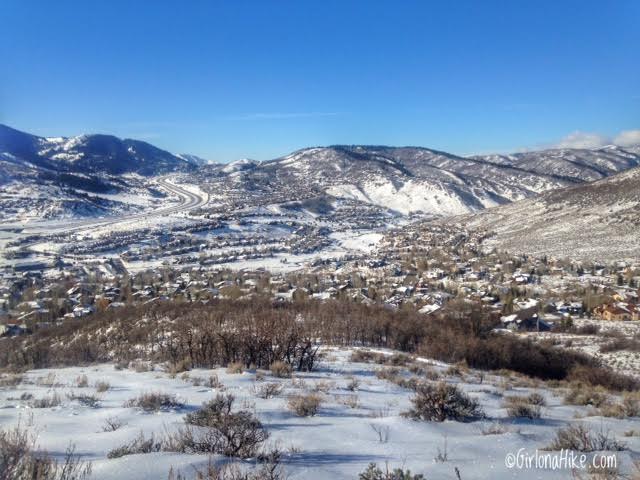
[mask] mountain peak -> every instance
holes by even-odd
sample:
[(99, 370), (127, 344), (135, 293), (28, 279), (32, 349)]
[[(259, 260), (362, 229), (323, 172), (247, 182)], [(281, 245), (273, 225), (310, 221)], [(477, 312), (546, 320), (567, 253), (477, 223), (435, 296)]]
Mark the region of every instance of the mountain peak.
[(23, 132), (4, 125), (0, 125), (0, 152), (10, 153), (16, 159), (16, 163), (21, 161), (40, 167), (56, 171), (105, 173), (110, 174), (137, 173), (144, 175), (157, 175), (175, 171), (190, 171), (198, 165), (192, 161), (172, 154), (143, 141), (131, 139), (121, 139), (113, 135), (101, 134), (86, 134), (70, 137), (57, 136), (53, 137), (40, 137)]

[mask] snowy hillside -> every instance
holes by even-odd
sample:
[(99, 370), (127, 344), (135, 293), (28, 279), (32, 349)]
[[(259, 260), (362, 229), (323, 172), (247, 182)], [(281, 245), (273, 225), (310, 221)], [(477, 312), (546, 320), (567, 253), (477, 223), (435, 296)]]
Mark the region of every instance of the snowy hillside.
[(263, 203), (321, 196), (349, 200), (376, 205), (404, 215), (417, 212), (445, 216), (466, 213), (530, 197), (547, 190), (574, 185), (604, 177), (640, 165), (640, 156), (616, 147), (597, 150), (563, 150), (535, 152), (510, 156), (495, 156), (464, 158), (443, 152), (414, 147), (335, 146), (303, 149), (281, 158), (261, 163), (244, 160), (198, 173), (215, 193), (229, 196), (262, 195)]
[[(431, 479), (514, 479), (566, 479), (585, 472), (594, 461), (614, 461), (620, 472), (632, 471), (632, 460), (640, 447), (638, 418), (605, 418), (589, 406), (566, 405), (562, 389), (554, 389), (522, 377), (505, 377), (473, 371), (461, 372), (446, 364), (419, 358), (411, 365), (392, 367), (350, 361), (351, 350), (328, 348), (318, 370), (312, 373), (299, 373), (293, 378), (279, 378), (266, 371), (240, 371), (196, 369), (177, 376), (156, 366), (154, 370), (115, 369), (113, 364), (28, 371), (18, 384), (0, 389), (0, 423), (5, 429), (19, 424), (38, 432), (37, 447), (48, 452), (64, 452), (71, 443), (83, 462), (92, 462), (92, 480), (120, 480), (127, 477), (142, 480), (166, 479), (171, 469), (195, 480), (194, 468), (205, 469), (209, 463), (220, 466), (233, 460), (218, 454), (179, 452), (149, 444), (145, 451), (136, 439), (154, 439), (155, 443), (184, 427), (186, 416), (219, 394), (235, 396), (234, 410), (244, 409), (255, 414), (268, 433), (265, 449), (280, 449), (279, 476), (255, 478), (281, 478), (312, 480), (353, 480), (372, 463), (393, 469), (401, 467)], [(413, 420), (402, 415), (412, 407), (411, 379), (419, 379), (414, 373), (436, 377), (461, 390), (480, 403), (486, 417), (472, 422)], [(592, 435), (601, 432), (610, 451), (588, 452), (582, 469), (569, 466), (554, 468), (524, 468), (508, 463), (518, 452), (531, 455), (538, 450), (549, 457), (560, 457), (560, 449), (542, 450), (553, 443), (558, 429), (583, 426)], [(514, 418), (508, 398), (537, 399), (540, 418)], [(150, 393), (165, 394), (177, 402), (172, 405), (147, 410), (128, 404), (132, 399)], [(310, 394), (320, 402), (317, 413), (301, 417), (290, 409), (290, 399)], [(240, 469), (259, 471), (261, 464), (255, 457), (235, 461)], [(389, 359), (393, 352), (383, 351)]]
[(488, 210), (452, 221), (461, 221), (470, 228), (481, 228), (493, 232), (494, 236), (489, 243), (509, 251), (587, 259), (609, 259), (638, 258), (640, 251), (640, 168), (636, 168), (590, 184), (547, 192), (538, 197)]
[(31, 165), (61, 172), (121, 174), (128, 173), (137, 173), (143, 175), (157, 175), (177, 171), (187, 171), (196, 167), (193, 160), (174, 155), (145, 142), (129, 139), (122, 139), (109, 135), (82, 135), (74, 137), (37, 137), (0, 124), (0, 151), (11, 155), (12, 162), (23, 165)]
[(192, 156), (175, 156), (144, 142), (133, 140), (122, 140), (108, 135), (83, 135), (69, 138), (61, 137), (44, 138), (35, 136), (0, 125), (0, 184), (2, 188), (0, 195), (0, 221), (20, 221), (59, 218), (92, 217), (130, 213), (156, 207), (165, 199), (166, 194), (156, 188), (152, 181), (148, 181), (148, 177), (167, 173), (194, 170), (198, 165), (198, 160)]

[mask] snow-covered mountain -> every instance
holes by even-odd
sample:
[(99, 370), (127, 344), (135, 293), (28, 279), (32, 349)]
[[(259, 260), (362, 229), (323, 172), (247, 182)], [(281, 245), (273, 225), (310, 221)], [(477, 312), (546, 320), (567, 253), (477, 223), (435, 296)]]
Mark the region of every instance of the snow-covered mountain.
[(560, 189), (544, 193), (537, 197), (454, 219), (469, 228), (479, 228), (487, 230), (493, 235), (488, 244), (513, 252), (592, 260), (617, 260), (640, 257), (640, 166), (601, 180), (573, 187)]
[[(183, 154), (175, 155), (144, 142), (105, 135), (43, 138), (0, 125), (0, 182), (5, 185), (2, 205), (6, 207), (8, 202), (14, 211), (29, 210), (22, 200), (34, 197), (55, 201), (64, 196), (64, 206), (79, 202), (78, 208), (72, 208), (72, 215), (102, 214), (114, 209), (107, 201), (118, 202), (126, 195), (155, 197), (159, 192), (149, 191), (145, 178), (170, 173), (182, 173), (191, 177), (191, 183), (202, 184), (227, 212), (250, 206), (271, 206), (288, 208), (309, 201), (327, 211), (336, 202), (372, 207), (401, 215), (420, 213), (435, 216), (459, 215), (532, 197), (547, 191), (598, 180), (640, 165), (640, 148), (611, 146), (594, 149), (560, 149), (502, 155), (464, 157), (421, 147), (341, 146), (306, 148), (270, 161), (240, 160), (227, 164), (210, 163), (196, 156)], [(99, 197), (99, 204), (87, 205), (88, 198)], [(53, 208), (52, 217), (70, 208)], [(34, 217), (39, 216), (43, 208), (34, 206)]]
[(640, 146), (635, 146), (624, 148), (614, 145), (610, 145), (595, 149), (555, 149), (518, 153), (507, 155), (488, 155), (471, 157), (478, 160), (511, 166), (540, 174), (551, 172), (555, 175), (578, 181), (591, 181), (598, 180), (633, 167), (638, 166), (638, 160), (640, 152)]
[(48, 218), (93, 216), (135, 211), (142, 208), (156, 206), (165, 195), (147, 183), (146, 177), (174, 172), (188, 172), (199, 167), (193, 158), (179, 157), (144, 142), (105, 135), (83, 135), (69, 138), (63, 137), (46, 138), (32, 135), (0, 124), (0, 220), (18, 220)]
[(184, 154), (177, 154), (176, 156), (181, 159), (186, 161), (197, 166), (208, 165), (206, 164), (215, 163), (203, 158), (196, 155), (190, 154), (186, 154), (182, 153)]
[(0, 152), (10, 155), (7, 161), (63, 172), (104, 173), (116, 175), (128, 173), (135, 173), (147, 176), (179, 171), (188, 171), (194, 169), (197, 164), (193, 158), (186, 158), (174, 155), (143, 141), (128, 139), (120, 139), (114, 136), (98, 134), (69, 137), (40, 137), (13, 129), (4, 125), (0, 125)]
[(252, 197), (262, 204), (290, 201), (321, 196), (377, 205), (402, 214), (421, 212), (428, 214), (445, 216), (467, 213), (531, 197), (545, 191), (592, 181), (640, 165), (640, 155), (617, 147), (607, 147), (596, 150), (550, 150), (511, 155), (500, 155), (466, 158), (447, 153), (418, 147), (352, 146), (333, 146), (302, 149), (284, 157), (265, 162), (257, 162), (245, 160), (201, 172), (214, 191), (245, 202)]

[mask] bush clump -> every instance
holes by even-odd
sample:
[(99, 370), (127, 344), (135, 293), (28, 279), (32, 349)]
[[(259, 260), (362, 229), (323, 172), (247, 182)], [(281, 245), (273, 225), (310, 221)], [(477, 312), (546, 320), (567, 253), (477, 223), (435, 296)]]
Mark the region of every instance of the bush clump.
[(299, 416), (305, 417), (310, 416), (314, 416), (318, 413), (322, 400), (321, 396), (315, 393), (309, 393), (311, 394), (299, 395), (294, 395), (288, 398), (288, 408), (294, 413)]
[(589, 430), (582, 424), (568, 426), (561, 429), (556, 432), (556, 436), (552, 443), (545, 449), (550, 450), (572, 450), (587, 453), (597, 451), (621, 451), (626, 449), (626, 445), (622, 442), (618, 441), (607, 432), (602, 430), (594, 432)]
[(91, 463), (82, 463), (74, 453), (73, 447), (68, 448), (63, 460), (59, 462), (46, 454), (36, 453), (35, 438), (28, 431), (18, 426), (10, 430), (0, 430), (0, 479), (13, 480), (84, 480), (90, 477), (92, 468)]
[(484, 417), (484, 413), (477, 400), (471, 398), (456, 386), (442, 382), (435, 385), (433, 384), (424, 383), (417, 386), (415, 395), (411, 400), (413, 405), (412, 409), (405, 413), (406, 416), (415, 420), (421, 420), (442, 422), (446, 420), (467, 421)]
[(198, 410), (188, 414), (185, 418), (186, 428), (179, 431), (170, 442), (179, 451), (187, 453), (215, 453), (233, 457), (247, 458), (255, 456), (258, 448), (268, 438), (269, 434), (258, 419), (250, 412), (244, 409), (233, 413), (232, 409), (235, 398), (231, 394), (224, 395), (218, 394), (214, 399), (206, 403)]
[(275, 377), (282, 378), (287, 378), (291, 376), (292, 370), (290, 365), (282, 361), (274, 361), (270, 366), (270, 370), (271, 374)]
[(45, 397), (34, 399), (28, 404), (33, 408), (50, 408), (54, 407), (59, 406), (62, 402), (60, 395), (54, 392), (52, 395)]
[(140, 408), (146, 412), (151, 412), (179, 408), (183, 407), (182, 402), (178, 401), (175, 395), (157, 392), (153, 392), (149, 393), (144, 393), (137, 397), (128, 400), (124, 405), (126, 407), (135, 407)]
[(280, 394), (283, 390), (283, 385), (276, 383), (266, 383), (257, 388), (257, 396), (263, 399), (268, 399), (276, 396)]
[(153, 435), (149, 438), (145, 438), (143, 433), (141, 431), (140, 434), (133, 440), (119, 447), (117, 447), (108, 452), (107, 458), (111, 459), (118, 458), (128, 455), (158, 452), (162, 450), (163, 442), (155, 439)]
[(244, 370), (244, 364), (241, 362), (232, 362), (227, 365), (227, 373), (234, 374), (242, 374)]
[(388, 467), (383, 471), (376, 463), (370, 463), (365, 471), (361, 472), (358, 477), (359, 480), (425, 480), (425, 477), (421, 474), (412, 474), (410, 470), (406, 470), (399, 468), (390, 471)]
[(564, 398), (566, 404), (574, 405), (593, 406), (599, 408), (609, 403), (610, 399), (607, 390), (601, 387), (594, 387), (590, 385), (582, 383), (573, 383)]
[(514, 418), (518, 418), (539, 419), (541, 416), (541, 408), (544, 403), (544, 398), (538, 398), (539, 394), (531, 394), (533, 395), (528, 397), (514, 396), (504, 397), (504, 406), (506, 407), (508, 416)]

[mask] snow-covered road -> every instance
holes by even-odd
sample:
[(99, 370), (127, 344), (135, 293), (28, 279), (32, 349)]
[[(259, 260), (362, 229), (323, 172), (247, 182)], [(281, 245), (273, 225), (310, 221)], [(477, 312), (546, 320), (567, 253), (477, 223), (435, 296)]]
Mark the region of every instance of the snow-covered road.
[(107, 217), (65, 221), (22, 222), (0, 225), (0, 231), (19, 232), (24, 235), (51, 234), (61, 234), (93, 229), (97, 227), (114, 226), (118, 224), (138, 220), (144, 221), (159, 217), (167, 217), (201, 207), (208, 202), (208, 195), (195, 189), (190, 190), (173, 182), (170, 175), (154, 179), (157, 186), (165, 191), (170, 195), (177, 198), (179, 202), (154, 210), (149, 210), (139, 213)]

